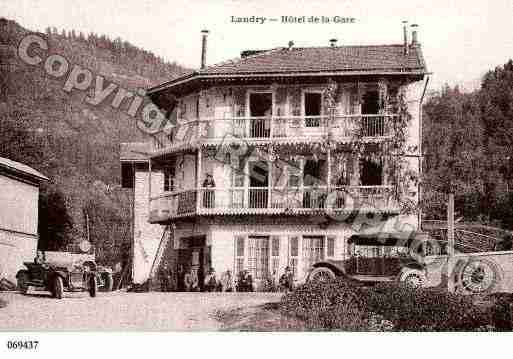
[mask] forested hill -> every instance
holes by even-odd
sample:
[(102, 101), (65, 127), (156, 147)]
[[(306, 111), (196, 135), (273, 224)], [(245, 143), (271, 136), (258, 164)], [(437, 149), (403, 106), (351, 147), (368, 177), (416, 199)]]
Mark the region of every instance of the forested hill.
[(483, 76), (480, 89), (470, 93), (463, 93), (457, 88), (445, 87), (440, 93), (430, 98), (424, 105), (423, 130), (424, 174), (423, 178), (424, 200), (424, 217), (445, 219), (447, 192), (455, 193), (457, 215), (467, 221), (476, 221), (513, 229), (513, 61), (509, 60), (504, 64), (489, 71)]
[[(54, 249), (64, 242), (85, 238), (84, 217), (88, 216), (90, 220), (91, 240), (96, 242), (101, 257), (118, 249), (129, 228), (129, 209), (128, 194), (120, 188), (119, 143), (140, 140), (142, 135), (136, 127), (135, 120), (126, 113), (130, 102), (122, 102), (118, 109), (112, 107), (115, 91), (99, 105), (91, 106), (83, 98), (91, 92), (74, 90), (70, 92), (62, 90), (67, 76), (53, 78), (45, 72), (43, 64), (32, 66), (27, 64), (18, 57), (17, 47), (21, 39), (30, 32), (15, 22), (1, 18), (0, 23), (0, 116), (1, 122), (0, 155), (26, 164), (35, 168), (51, 178), (51, 183), (43, 187), (40, 216), (40, 244)], [(118, 38), (113, 40), (104, 35), (84, 34), (72, 30), (59, 32), (55, 29), (47, 29), (44, 35), (49, 46), (48, 50), (38, 52), (44, 58), (52, 54), (62, 55), (71, 65), (79, 65), (90, 70), (94, 76), (100, 75), (104, 77), (104, 89), (111, 82), (131, 92), (172, 79), (188, 70), (174, 63), (168, 63), (151, 53)], [(91, 88), (95, 86), (94, 79)]]

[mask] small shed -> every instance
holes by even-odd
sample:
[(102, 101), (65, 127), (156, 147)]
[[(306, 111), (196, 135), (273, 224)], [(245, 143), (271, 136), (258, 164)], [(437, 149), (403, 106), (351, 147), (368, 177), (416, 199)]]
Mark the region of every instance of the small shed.
[(32, 261), (37, 253), (38, 230), (38, 209), (39, 187), (42, 181), (48, 181), (47, 177), (29, 166), (0, 156), (0, 280), (4, 278), (14, 283), (17, 271), (21, 269), (24, 261)]

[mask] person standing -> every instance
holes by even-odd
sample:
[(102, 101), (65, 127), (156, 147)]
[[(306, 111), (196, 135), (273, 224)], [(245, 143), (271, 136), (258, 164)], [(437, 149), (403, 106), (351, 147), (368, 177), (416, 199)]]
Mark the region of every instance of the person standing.
[(217, 280), (215, 275), (215, 271), (212, 267), (210, 269), (204, 280), (204, 290), (207, 292), (212, 292), (216, 291), (218, 285)]
[(285, 292), (292, 291), (294, 288), (294, 275), (290, 267), (288, 266), (287, 266), (284, 273), (280, 278), (279, 282), (280, 288), (283, 291), (287, 291)]
[(162, 293), (163, 292), (168, 292), (170, 289), (171, 279), (171, 275), (169, 267), (167, 261), (165, 261), (161, 266), (159, 272), (159, 279)]
[(226, 292), (231, 292), (234, 290), (233, 285), (233, 277), (231, 272), (229, 268), (227, 271), (223, 273), (220, 280), (221, 290), (221, 291)]
[(240, 292), (253, 292), (253, 280), (251, 275), (250, 275), (248, 270), (242, 270), (240, 274), (237, 285), (237, 291)]
[(197, 272), (191, 268), (188, 268), (187, 272), (185, 273), (184, 280), (185, 287), (186, 291), (190, 292), (194, 292), (198, 291), (198, 279)]
[(185, 287), (184, 280), (185, 273), (183, 265), (180, 264), (178, 268), (177, 275), (177, 290), (178, 292), (182, 292), (185, 291)]
[(203, 184), (204, 193), (203, 198), (203, 206), (206, 208), (214, 208), (215, 206), (215, 190), (211, 190), (216, 187), (213, 177), (210, 173), (207, 173), (204, 181)]

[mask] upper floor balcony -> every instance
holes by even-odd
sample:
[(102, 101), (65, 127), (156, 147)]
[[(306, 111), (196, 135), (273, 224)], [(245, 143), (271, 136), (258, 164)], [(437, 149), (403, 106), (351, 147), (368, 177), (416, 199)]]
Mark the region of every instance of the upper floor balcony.
[(188, 146), (196, 146), (200, 144), (216, 144), (236, 140), (242, 140), (251, 143), (269, 142), (278, 143), (315, 142), (322, 142), (328, 140), (339, 142), (349, 142), (356, 138), (370, 142), (378, 142), (390, 138), (393, 134), (393, 122), (397, 115), (389, 114), (370, 114), (364, 115), (310, 116), (268, 116), (230, 117), (211, 119), (203, 119), (186, 122), (179, 121), (179, 125), (171, 134), (161, 135), (158, 139), (157, 152), (172, 152)]
[(398, 205), (394, 199), (392, 186), (347, 186), (329, 187), (323, 186), (293, 187), (234, 187), (221, 189), (217, 188), (204, 188), (163, 193), (150, 199), (150, 209), (149, 222), (154, 223), (160, 223), (183, 217), (199, 215), (209, 216), (214, 215), (245, 215), (249, 214), (262, 215), (284, 214), (297, 215), (306, 215), (325, 212), (330, 213), (359, 211), (360, 212), (398, 212)]

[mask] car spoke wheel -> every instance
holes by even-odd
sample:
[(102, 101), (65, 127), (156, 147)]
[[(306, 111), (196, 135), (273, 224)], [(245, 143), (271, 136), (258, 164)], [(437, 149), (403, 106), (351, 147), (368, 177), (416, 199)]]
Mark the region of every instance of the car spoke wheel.
[(419, 288), (423, 286), (425, 281), (423, 275), (419, 273), (415, 272), (411, 272), (404, 276), (402, 280), (403, 283), (412, 288)]
[(58, 299), (62, 299), (63, 295), (64, 287), (62, 278), (60, 276), (56, 276), (54, 280), (53, 293), (54, 297)]
[(310, 282), (317, 282), (324, 283), (329, 281), (335, 278), (335, 275), (333, 271), (328, 268), (322, 267), (318, 267), (320, 268), (315, 268), (310, 274), (308, 278), (309, 283)]

